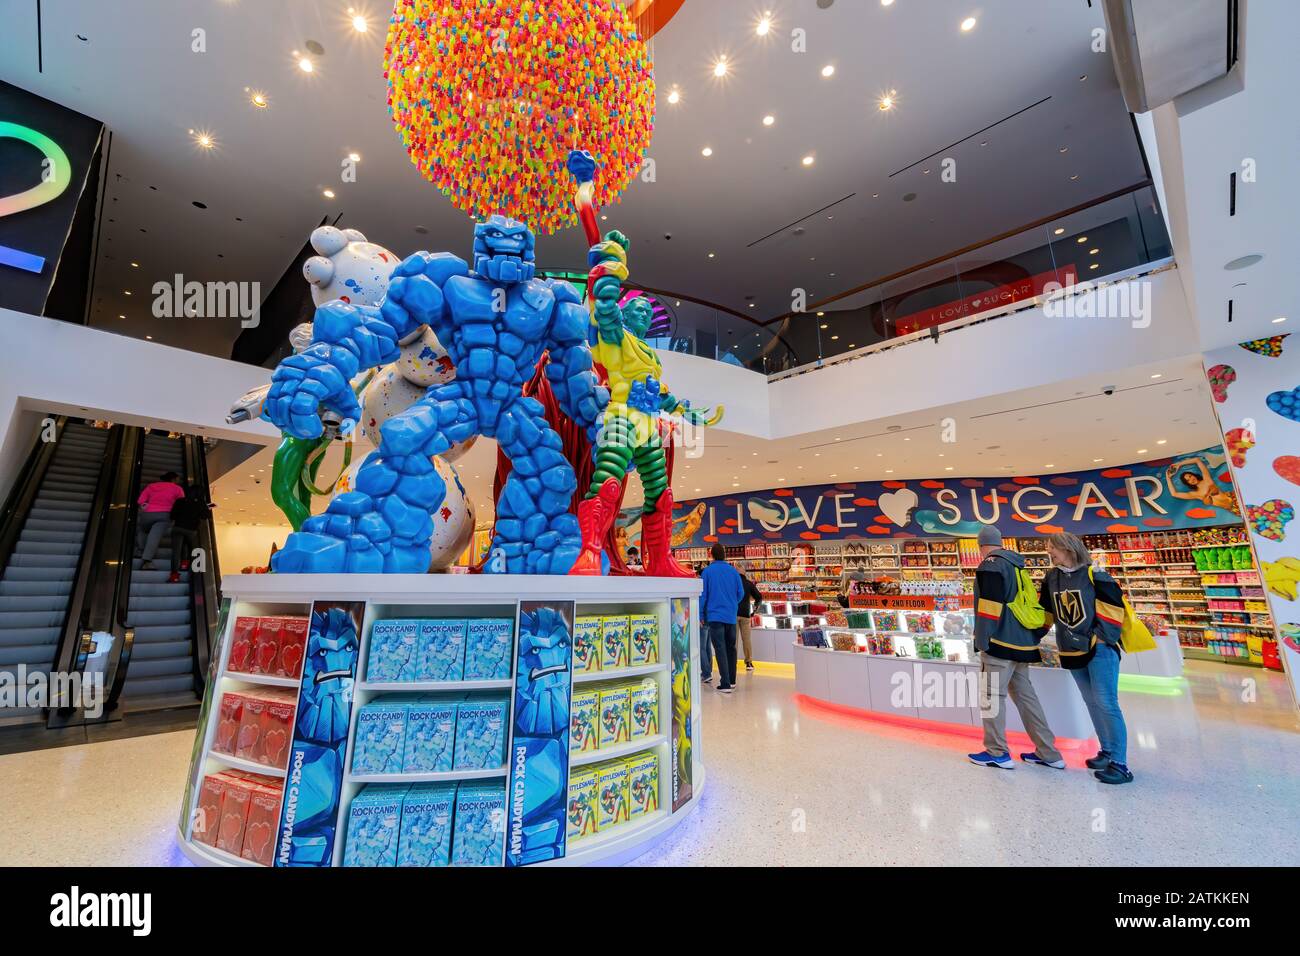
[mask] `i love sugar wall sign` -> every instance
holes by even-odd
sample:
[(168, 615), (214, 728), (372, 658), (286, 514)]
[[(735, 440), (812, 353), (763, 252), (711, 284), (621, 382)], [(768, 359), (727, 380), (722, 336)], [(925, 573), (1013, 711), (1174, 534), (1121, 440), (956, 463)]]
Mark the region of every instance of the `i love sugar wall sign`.
[(772, 489), (679, 502), (674, 507), (673, 547), (844, 539), (864, 540), (906, 537), (970, 537), (986, 525), (995, 525), (1006, 536), (1031, 536), (1066, 531), (1081, 535), (1199, 528), (1242, 523), (1241, 512), (1228, 470), (1222, 445), (1189, 453), (1089, 471), (1041, 475), (848, 482)]

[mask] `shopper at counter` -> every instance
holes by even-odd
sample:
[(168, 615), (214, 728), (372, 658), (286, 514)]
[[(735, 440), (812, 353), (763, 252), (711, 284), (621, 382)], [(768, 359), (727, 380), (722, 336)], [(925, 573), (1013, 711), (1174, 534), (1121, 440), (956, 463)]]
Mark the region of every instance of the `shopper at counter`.
[(1127, 729), (1117, 696), (1121, 654), (1120, 633), (1125, 616), (1123, 594), (1117, 582), (1104, 570), (1091, 567), (1091, 555), (1080, 538), (1064, 531), (1047, 537), (1047, 549), (1054, 566), (1044, 576), (1040, 600), (1047, 613), (1047, 626), (1054, 624), (1061, 665), (1072, 673), (1090, 715), (1101, 746), (1100, 753), (1085, 762), (1100, 782), (1119, 785), (1134, 780), (1126, 762)]
[[(709, 636), (709, 642), (716, 657), (720, 674), (718, 691), (731, 694), (736, 678), (736, 625), (739, 607), (745, 596), (745, 590), (739, 572), (726, 561), (725, 548), (719, 543), (714, 543), (711, 550), (712, 561), (701, 574), (703, 589), (700, 600), (701, 618)], [(707, 684), (711, 679), (712, 666), (702, 651), (703, 679)]]
[(1036, 748), (1034, 752), (1021, 754), (1022, 761), (1062, 770), (1065, 765), (1031, 681), (1029, 665), (1040, 661), (1038, 642), (1044, 632), (1031, 630), (1018, 617), (1012, 605), (1022, 602), (1020, 573), (1024, 567), (1024, 559), (1019, 553), (1003, 548), (1002, 535), (996, 527), (985, 525), (977, 537), (982, 560), (977, 569), (974, 589), (975, 623), (974, 641), (980, 656), (983, 691), (987, 696), (981, 703), (985, 750), (968, 756), (971, 763), (1008, 770), (1015, 768), (1006, 742), (1006, 700), (1009, 693)]
[(737, 627), (741, 641), (747, 671), (754, 671), (752, 655), (751, 626), (755, 605), (762, 603), (763, 599), (762, 595), (752, 580), (742, 571), (740, 574), (744, 596), (738, 608), (737, 615)]

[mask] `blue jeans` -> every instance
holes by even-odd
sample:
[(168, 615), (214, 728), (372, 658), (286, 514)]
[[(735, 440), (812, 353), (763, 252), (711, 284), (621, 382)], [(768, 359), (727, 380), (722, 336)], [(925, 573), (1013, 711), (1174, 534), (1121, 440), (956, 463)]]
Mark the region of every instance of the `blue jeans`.
[(737, 659), (736, 646), (736, 625), (734, 621), (730, 623), (711, 622), (706, 624), (708, 635), (720, 673), (719, 689), (723, 689), (733, 686), (736, 680)]
[(1120, 651), (1100, 640), (1092, 658), (1086, 668), (1070, 671), (1077, 684), (1098, 736), (1101, 749), (1113, 762), (1126, 766), (1127, 736), (1126, 725), (1118, 702), (1118, 685), (1120, 662)]

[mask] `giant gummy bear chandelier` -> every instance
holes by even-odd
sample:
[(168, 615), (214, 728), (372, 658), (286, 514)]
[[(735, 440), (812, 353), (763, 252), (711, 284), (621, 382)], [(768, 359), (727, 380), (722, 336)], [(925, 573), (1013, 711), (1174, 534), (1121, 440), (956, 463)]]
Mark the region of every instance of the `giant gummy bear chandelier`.
[(599, 165), (595, 197), (598, 207), (612, 204), (639, 169), (653, 131), (654, 81), (649, 54), (624, 6), (624, 0), (397, 0), (389, 27), (385, 55), (389, 110), (413, 164), (459, 208), (480, 219), (499, 212), (528, 223), (540, 235), (577, 222), (572, 202), (574, 185), (564, 166), (570, 147), (590, 149)]

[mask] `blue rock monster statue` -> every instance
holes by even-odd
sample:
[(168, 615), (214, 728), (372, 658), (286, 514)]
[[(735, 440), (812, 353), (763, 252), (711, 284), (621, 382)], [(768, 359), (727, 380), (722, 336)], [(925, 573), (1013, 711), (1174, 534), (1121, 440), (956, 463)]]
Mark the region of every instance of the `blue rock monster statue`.
[(261, 417), (304, 440), (322, 435), (322, 409), (342, 418), (341, 434), (349, 433), (362, 413), (348, 381), (360, 371), (395, 361), (402, 345), (428, 325), (444, 345), (458, 372), (455, 381), (431, 387), (423, 398), (382, 425), (380, 443), (357, 474), (355, 490), (335, 497), (324, 514), (308, 518), (271, 560), (274, 572), (424, 573), (428, 569), (432, 515), (443, 502), (445, 487), (430, 458), (476, 434), (495, 438), (513, 466), (498, 503), (495, 534), (486, 572), (567, 574), (581, 550), (580, 524), (568, 508), (577, 484), (574, 469), (563, 453), (561, 437), (547, 424), (541, 403), (520, 393), (544, 349), (551, 351), (546, 373), (561, 410), (587, 431), (594, 445), (609, 393), (596, 383), (587, 338), (589, 314), (575, 290), (565, 283), (534, 278), (534, 236), (525, 224), (497, 215), (475, 226), (474, 268), (452, 253), (414, 253), (395, 269), (384, 301), (372, 308), (332, 300), (316, 309), (312, 345), (284, 360), (274, 373)]

